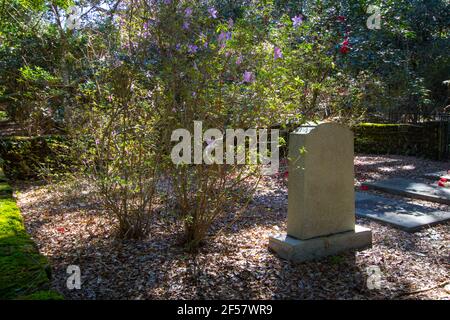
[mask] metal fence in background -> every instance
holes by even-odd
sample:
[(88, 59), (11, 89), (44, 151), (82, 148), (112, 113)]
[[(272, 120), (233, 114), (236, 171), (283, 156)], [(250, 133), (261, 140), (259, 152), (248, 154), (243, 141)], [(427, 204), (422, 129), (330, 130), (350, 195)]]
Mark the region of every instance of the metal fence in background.
[(441, 121), (446, 122), (450, 121), (450, 113), (409, 113), (389, 112), (386, 117), (386, 120), (390, 123), (420, 123), (433, 121)]

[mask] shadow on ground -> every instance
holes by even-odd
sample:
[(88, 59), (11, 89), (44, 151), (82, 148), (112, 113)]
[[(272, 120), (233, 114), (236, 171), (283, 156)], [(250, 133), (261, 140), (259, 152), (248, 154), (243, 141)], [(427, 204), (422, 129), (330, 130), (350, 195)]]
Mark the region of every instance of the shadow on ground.
[[(26, 202), (36, 191), (22, 189), (25, 197), (21, 202), (27, 225), (41, 250), (49, 259), (53, 269), (53, 287), (70, 299), (383, 299), (397, 297), (418, 287), (422, 288), (439, 282), (441, 277), (446, 277), (445, 236), (448, 232), (448, 225), (428, 229), (413, 235), (365, 219), (357, 218), (358, 223), (372, 229), (374, 233), (373, 248), (357, 253), (351, 252), (319, 261), (297, 264), (284, 261), (267, 249), (269, 234), (285, 230), (287, 199), (286, 181), (282, 179), (268, 179), (257, 192), (247, 208), (237, 218), (234, 209), (213, 226), (211, 237), (196, 255), (187, 254), (180, 245), (182, 233), (179, 225), (167, 222), (170, 218), (163, 220), (155, 218), (149, 238), (142, 241), (125, 241), (113, 239), (110, 219), (84, 197), (78, 198), (76, 194), (55, 200), (56, 195), (39, 188), (41, 196)], [(81, 290), (70, 290), (66, 288), (67, 266), (80, 265), (82, 284)], [(367, 286), (368, 274), (366, 268), (370, 266), (378, 266), (382, 273), (381, 290), (369, 290)], [(87, 206), (75, 206), (74, 203), (85, 203)], [(60, 226), (65, 228), (65, 232), (57, 232)]]

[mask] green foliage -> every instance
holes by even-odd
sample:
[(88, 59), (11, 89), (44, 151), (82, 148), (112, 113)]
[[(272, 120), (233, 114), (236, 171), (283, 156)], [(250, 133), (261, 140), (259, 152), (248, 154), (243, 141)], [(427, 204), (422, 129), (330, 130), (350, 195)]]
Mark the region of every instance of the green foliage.
[[(260, 65), (259, 76), (261, 87), (268, 84), (267, 92), (276, 93), (271, 103), (277, 108), (280, 103), (292, 109), (301, 104), (307, 113), (313, 113), (306, 107), (320, 106), (319, 117), (337, 116), (346, 118), (359, 115), (365, 111), (376, 112), (391, 109), (403, 112), (419, 111), (428, 112), (448, 105), (448, 88), (443, 84), (450, 71), (448, 25), (450, 18), (447, 1), (439, 0), (415, 1), (371, 1), (365, 0), (296, 1), (288, 0), (262, 1), (241, 0), (237, 1), (215, 0), (198, 2), (174, 1), (171, 6), (158, 5), (163, 9), (185, 8), (191, 6), (198, 9), (194, 15), (209, 6), (215, 6), (223, 20), (233, 19), (241, 24), (229, 45), (239, 51), (248, 49), (238, 37), (239, 32), (248, 39), (247, 44), (262, 53), (257, 47), (265, 43), (282, 47), (286, 59), (275, 70), (269, 65)], [(89, 56), (88, 43), (99, 49), (99, 55), (105, 57), (105, 51), (142, 68), (142, 64), (156, 68), (162, 67), (161, 52), (151, 43), (146, 49), (133, 50), (143, 32), (142, 27), (146, 20), (127, 23), (127, 41), (131, 51), (127, 50), (116, 21), (123, 21), (125, 11), (111, 15), (116, 20), (87, 18), (82, 22), (91, 23), (91, 28), (73, 32), (64, 27), (63, 18), (72, 1), (21, 0), (8, 2), (4, 6), (4, 17), (0, 26), (0, 62), (0, 101), (7, 101), (11, 117), (21, 119), (35, 131), (42, 127), (66, 124), (70, 106), (77, 95), (73, 85), (81, 82), (86, 84), (95, 72), (86, 61)], [(173, 11), (164, 19), (172, 23), (163, 31), (172, 37), (171, 41), (181, 43), (190, 36), (186, 31), (176, 32), (183, 22), (182, 16), (172, 19)], [(370, 4), (381, 8), (382, 25), (380, 30), (368, 30), (366, 24), (369, 14), (365, 12)], [(288, 32), (292, 17), (301, 14), (304, 18), (303, 26), (294, 33)], [(46, 74), (46, 81), (41, 77), (28, 79), (20, 70), (35, 70)], [(338, 49), (347, 36), (350, 44), (350, 52), (342, 55)], [(280, 81), (272, 83), (263, 75), (270, 75), (275, 72)], [(131, 4), (126, 2), (123, 8), (141, 10), (139, 3)], [(206, 21), (203, 17), (201, 24), (190, 27), (201, 33)], [(104, 59), (96, 62), (96, 66), (106, 66)], [(178, 67), (191, 59), (179, 59)], [(55, 13), (50, 4), (55, 4), (59, 10)], [(216, 30), (227, 30), (225, 23)], [(42, 18), (36, 10), (47, 13)], [(98, 30), (103, 37), (94, 36)], [(339, 16), (344, 17), (343, 21), (337, 20)]]
[(54, 5), (65, 9), (74, 4), (74, 0), (49, 0), (51, 1), (45, 0), (14, 0), (12, 1), (17, 1), (19, 4), (25, 8), (37, 11), (43, 11), (51, 5)]
[(8, 183), (4, 182), (0, 182), (0, 196), (5, 195), (13, 194), (12, 193), (12, 189), (9, 185)]
[(9, 177), (16, 179), (45, 178), (56, 178), (68, 171), (75, 162), (72, 155), (71, 146), (69, 138), (64, 136), (56, 135), (51, 136), (29, 137), (6, 137), (0, 140), (0, 156), (2, 159), (4, 167)]
[[(3, 1), (0, 16), (0, 104), (4, 104), (11, 119), (21, 124), (32, 134), (47, 134), (54, 131), (50, 129), (62, 127), (65, 120), (65, 110), (69, 100), (72, 95), (70, 82), (72, 73), (75, 77), (77, 53), (78, 46), (80, 45), (79, 38), (71, 36), (69, 30), (59, 30), (58, 26), (63, 27), (64, 17), (73, 1), (59, 0), (56, 1)], [(57, 19), (60, 24), (53, 24)]]
[(8, 115), (6, 111), (0, 111), (0, 121), (5, 121), (9, 119)]
[[(448, 104), (448, 92), (441, 82), (447, 79), (450, 69), (450, 61), (447, 53), (450, 48), (448, 27), (450, 19), (449, 1), (439, 0), (411, 1), (384, 0), (308, 1), (276, 0), (278, 16), (286, 12), (302, 12), (307, 20), (315, 20), (319, 24), (327, 27), (325, 34), (336, 33), (341, 39), (341, 43), (346, 37), (349, 41), (350, 49), (349, 54), (337, 54), (336, 59), (336, 71), (347, 76), (345, 80), (349, 86), (358, 89), (358, 99), (351, 98), (347, 100), (350, 104), (361, 103), (368, 112), (385, 112), (390, 109), (399, 112), (428, 112), (440, 110)], [(369, 30), (366, 25), (369, 15), (366, 11), (369, 5), (379, 6), (381, 13), (381, 28), (377, 30)], [(354, 92), (347, 93), (355, 96)], [(344, 19), (339, 22), (338, 17)]]
[(380, 124), (364, 123), (354, 126), (353, 129), (355, 136), (355, 152), (373, 154), (394, 154), (401, 155), (422, 156), (437, 160), (441, 160), (445, 148), (442, 144), (446, 141), (442, 138), (448, 133), (447, 123), (435, 122), (413, 125), (407, 124)]
[(33, 68), (28, 66), (26, 66), (19, 69), (21, 73), (23, 81), (41, 82), (47, 85), (51, 82), (55, 81), (57, 79), (53, 76), (47, 71), (37, 66)]
[(26, 66), (19, 69), (20, 75), (17, 81), (21, 90), (17, 99), (20, 107), (14, 114), (14, 119), (28, 129), (30, 135), (48, 132), (55, 124), (60, 116), (61, 108), (56, 105), (63, 102), (64, 90), (60, 89), (61, 80), (47, 71), (40, 67), (32, 67)]

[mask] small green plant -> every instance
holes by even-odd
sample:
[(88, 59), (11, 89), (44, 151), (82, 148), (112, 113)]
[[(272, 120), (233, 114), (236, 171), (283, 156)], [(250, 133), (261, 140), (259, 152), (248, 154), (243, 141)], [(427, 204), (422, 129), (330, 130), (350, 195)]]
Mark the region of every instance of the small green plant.
[(338, 265), (342, 264), (345, 260), (345, 258), (343, 256), (339, 255), (334, 255), (336, 256), (332, 256), (328, 259), (330, 259), (330, 263), (334, 265)]
[(0, 111), (0, 121), (5, 121), (9, 119), (8, 113), (5, 111)]

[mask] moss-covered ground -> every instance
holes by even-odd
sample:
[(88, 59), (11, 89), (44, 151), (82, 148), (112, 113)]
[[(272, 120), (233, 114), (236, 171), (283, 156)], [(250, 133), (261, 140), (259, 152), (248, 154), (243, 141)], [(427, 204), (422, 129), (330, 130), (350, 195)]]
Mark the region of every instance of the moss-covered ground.
[(47, 259), (40, 254), (35, 244), (25, 230), (22, 217), (18, 208), (16, 202), (12, 196), (12, 189), (6, 181), (2, 171), (0, 171), (0, 211), (0, 299), (30, 299), (34, 300), (62, 299), (62, 296), (55, 292), (49, 290), (50, 278), (50, 268)]

